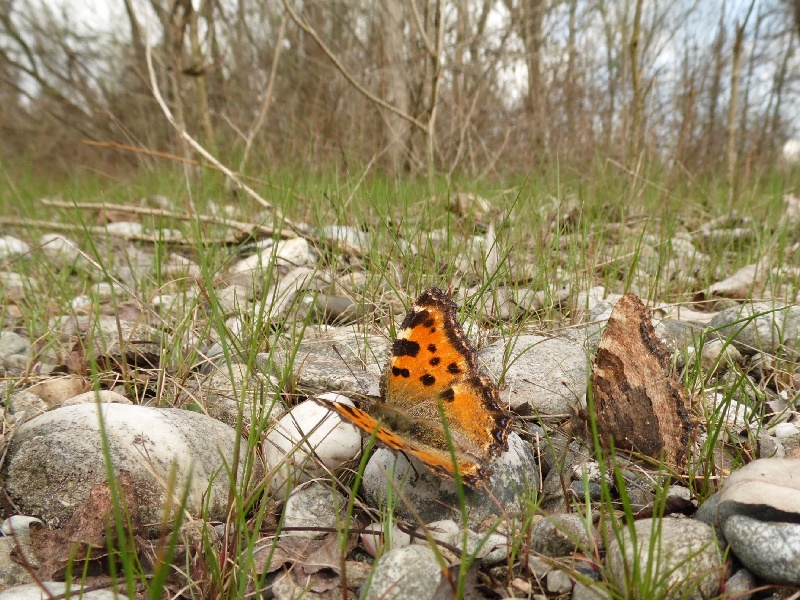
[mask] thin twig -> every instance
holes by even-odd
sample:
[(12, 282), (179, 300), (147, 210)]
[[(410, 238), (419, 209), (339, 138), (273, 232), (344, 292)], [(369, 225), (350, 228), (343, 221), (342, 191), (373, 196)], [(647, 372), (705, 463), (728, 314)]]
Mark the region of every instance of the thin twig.
[(287, 16), (284, 14), (281, 21), (275, 47), (270, 75), (258, 115), (247, 136), (242, 158), (239, 165), (239, 171), (243, 171), (248, 159), (254, 138), (263, 125), (269, 110), (271, 103), (271, 99), (275, 81), (287, 23)]
[(355, 89), (372, 102), (388, 110), (409, 122), (425, 133), (427, 130), (427, 125), (414, 117), (382, 99), (371, 92), (363, 86), (355, 79), (341, 62), (324, 43), (313, 28), (293, 10), (289, 4), (288, 0), (283, 0), (284, 6), (295, 23), (306, 33), (312, 38), (345, 78)]
[(190, 215), (172, 211), (127, 205), (111, 205), (102, 203), (80, 202), (69, 202), (56, 200), (44, 199), (40, 201), (43, 205), (58, 208), (68, 208), (92, 210), (112, 210), (134, 214), (186, 221), (196, 221), (229, 227), (251, 235), (256, 232), (267, 237), (274, 235), (274, 229), (261, 225), (243, 222), (207, 215)]

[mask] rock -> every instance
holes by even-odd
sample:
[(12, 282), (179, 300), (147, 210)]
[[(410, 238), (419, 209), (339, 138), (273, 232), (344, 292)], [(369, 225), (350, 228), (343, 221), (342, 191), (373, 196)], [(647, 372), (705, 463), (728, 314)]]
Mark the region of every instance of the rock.
[(250, 294), (247, 287), (242, 285), (233, 284), (218, 290), (216, 295), (219, 307), (223, 314), (227, 316), (244, 312), (248, 304)]
[(44, 524), (41, 520), (35, 517), (23, 515), (12, 515), (4, 521), (0, 527), (0, 532), (5, 536), (24, 535), (28, 535), (30, 531), (30, 525), (33, 523)]
[[(295, 484), (326, 475), (328, 469), (335, 471), (341, 468), (357, 456), (362, 446), (361, 434), (354, 426), (343, 422), (340, 417), (312, 400), (308, 400), (292, 408), (269, 432), (262, 446), (267, 463), (275, 471), (269, 492), (274, 498), (283, 499)], [(336, 402), (352, 405), (352, 401), (337, 394), (327, 393), (320, 397)]]
[(371, 303), (363, 301), (357, 303), (347, 296), (340, 296), (321, 293), (317, 293), (314, 299), (314, 308), (320, 321), (330, 324), (336, 325), (349, 324), (362, 321), (367, 315), (373, 314), (377, 311), (377, 307)]
[[(395, 495), (402, 492), (411, 508), (404, 503), (395, 503), (394, 508), (399, 516), (412, 520), (421, 519), (428, 522), (461, 517), (455, 481), (435, 475), (414, 458), (409, 462), (408, 458), (380, 447), (374, 452), (365, 469), (362, 482), (365, 497), (369, 505), (376, 508), (385, 506), (388, 486), (393, 487)], [(516, 433), (511, 433), (508, 439), (510, 448), (491, 464), (492, 474), (486, 484), (492, 494), (465, 487), (464, 492), (469, 523), (477, 525), (487, 517), (500, 515), (500, 506), (508, 510), (522, 504), (527, 495), (537, 489), (539, 480), (537, 462), (531, 450)]]
[(725, 482), (720, 493), (717, 511), (717, 521), (732, 551), (744, 566), (769, 582), (790, 585), (800, 585), (800, 459), (785, 458), (781, 459), (759, 459), (732, 473)]
[(743, 300), (753, 296), (754, 289), (759, 281), (763, 280), (769, 273), (767, 269), (762, 265), (758, 264), (752, 264), (741, 268), (732, 275), (723, 280), (711, 285), (708, 290), (708, 295)]
[(571, 600), (612, 600), (613, 597), (606, 587), (601, 585), (589, 585), (580, 581), (576, 581), (573, 586)]
[(775, 436), (781, 443), (785, 449), (789, 450), (800, 447), (800, 427), (793, 423), (783, 422), (776, 425), (773, 430)]
[(101, 316), (91, 329), (87, 337), (91, 337), (91, 342), (86, 352), (86, 360), (94, 358), (104, 364), (110, 361), (119, 363), (124, 352), (128, 365), (157, 366), (160, 358), (161, 341), (161, 334), (157, 329), (143, 323), (117, 319), (113, 317)]
[(47, 600), (55, 596), (60, 597), (65, 597), (65, 593), (69, 591), (70, 597), (79, 598), (85, 600), (119, 600), (119, 595), (110, 589), (83, 591), (79, 584), (74, 584), (68, 588), (66, 584), (62, 582), (42, 582), (47, 591), (43, 591), (38, 583), (31, 583), (10, 588), (0, 592), (0, 600)]
[(588, 380), (588, 364), (585, 350), (579, 345), (566, 339), (529, 335), (516, 338), (510, 351), (502, 341), (484, 348), (478, 353), (479, 361), (496, 378), (503, 372), (504, 389), (500, 392), (501, 401), (508, 403), (514, 411), (525, 405), (543, 415), (568, 415), (570, 403), (577, 397), (582, 397), (586, 392)]
[(23, 337), (12, 331), (4, 330), (0, 332), (0, 357), (5, 357), (16, 354), (26, 354), (31, 346), (30, 342), (27, 338)]
[(586, 523), (579, 515), (563, 513), (545, 516), (533, 525), (531, 532), (531, 550), (549, 557), (557, 557), (568, 556), (577, 551), (586, 551), (589, 547), (589, 536), (586, 531)]
[(30, 420), (48, 411), (51, 407), (43, 400), (38, 396), (27, 391), (14, 392), (9, 398), (8, 403), (8, 410), (16, 419), (15, 423), (19, 425), (28, 420)]
[[(162, 521), (167, 500), (165, 487), (174, 464), (177, 476), (176, 490), (180, 491), (190, 482), (187, 510), (194, 516), (206, 515), (210, 519), (224, 519), (227, 513), (229, 482), (225, 469), (232, 465), (236, 435), (234, 430), (204, 415), (190, 411), (105, 403), (101, 404), (83, 404), (51, 410), (16, 429), (3, 470), (7, 494), (27, 513), (39, 516), (51, 527), (62, 526), (86, 500), (93, 485), (107, 480), (98, 413), (101, 409), (111, 455), (117, 473), (124, 469), (130, 472), (137, 495), (142, 522), (156, 524)], [(254, 480), (259, 478), (260, 465), (256, 465)], [(244, 468), (240, 465), (240, 478)]]
[[(499, 533), (479, 534), (471, 530), (467, 530), (467, 552), (470, 556), (474, 556), (481, 559), (484, 566), (491, 566), (507, 560), (510, 548), (508, 538), (504, 535)], [(457, 544), (459, 547), (463, 544)]]
[(329, 331), (318, 337), (308, 336), (298, 345), (290, 340), (283, 346), (276, 347), (270, 354), (258, 354), (256, 358), (259, 368), (280, 376), (289, 363), (293, 365), (295, 382), (298, 386), (317, 391), (321, 390), (353, 392), (375, 396), (379, 396), (379, 381), (383, 363), (388, 355), (390, 344), (384, 337), (355, 333), (346, 329)]
[(241, 411), (243, 420), (242, 427), (243, 431), (249, 430), (254, 418), (260, 423), (275, 422), (285, 414), (285, 409), (279, 398), (276, 379), (265, 377), (260, 373), (244, 364), (234, 362), (229, 365), (215, 366), (209, 375), (199, 377), (196, 383), (198, 391), (191, 394), (195, 401), (199, 402), (210, 416), (235, 428)]
[(729, 368), (742, 364), (742, 354), (731, 344), (727, 344), (719, 339), (714, 339), (706, 342), (703, 346), (701, 354), (701, 364), (705, 373), (708, 374), (716, 373), (720, 374), (726, 372)]
[(8, 235), (0, 236), (0, 261), (4, 261), (9, 260), (30, 252), (30, 246), (18, 238)]
[(710, 329), (715, 330), (714, 334), (724, 339), (732, 338), (733, 343), (742, 354), (753, 355), (760, 351), (776, 354), (781, 346), (796, 347), (800, 338), (800, 305), (785, 306), (777, 303), (755, 302), (729, 308), (716, 314), (709, 324)]
[(354, 249), (358, 252), (362, 253), (366, 251), (370, 248), (371, 240), (370, 234), (355, 227), (338, 225), (323, 226), (317, 230), (317, 235), (329, 242), (342, 243)]
[[(165, 279), (170, 280), (189, 278), (200, 278), (202, 273), (200, 267), (193, 261), (186, 257), (176, 253), (171, 253), (167, 261), (161, 263), (161, 274)], [(179, 237), (182, 237), (182, 234), (178, 233)]]
[[(0, 589), (9, 588), (13, 586), (18, 586), (32, 582), (33, 578), (23, 566), (12, 558), (12, 552), (16, 553), (17, 549), (17, 543), (12, 537), (0, 537)], [(35, 561), (31, 561), (32, 567), (39, 564)], [(0, 592), (0, 598), (4, 598), (4, 592)], [(30, 557), (35, 560), (35, 555)]]
[(301, 237), (279, 241), (275, 246), (275, 254), (278, 266), (298, 267), (307, 266), (311, 266), (316, 263), (316, 259), (307, 240)]
[(360, 595), (365, 600), (432, 600), (441, 579), (441, 569), (434, 553), (429, 547), (418, 545), (412, 545), (387, 552), (375, 564), (373, 574), (368, 590)]
[[(19, 515), (13, 515), (4, 521), (0, 529), (3, 535), (0, 539), (0, 589), (28, 583), (34, 580), (22, 564), (25, 560), (31, 567), (38, 568), (41, 564), (31, 545), (30, 530), (30, 524), (35, 523), (42, 524), (42, 521), (34, 517)], [(13, 552), (16, 558), (11, 558)]]
[(107, 403), (133, 404), (131, 400), (119, 393), (109, 390), (100, 390), (96, 391), (92, 391), (79, 394), (62, 402), (61, 407), (72, 406), (80, 404)]
[(87, 383), (83, 378), (76, 376), (69, 375), (67, 376), (47, 379), (28, 388), (27, 392), (35, 395), (42, 399), (51, 408), (59, 407), (64, 401), (83, 393), (86, 389)]
[(546, 588), (549, 593), (559, 595), (569, 593), (572, 589), (572, 581), (566, 572), (559, 570), (552, 570), (546, 574)]
[(118, 221), (116, 222), (108, 223), (105, 227), (107, 233), (110, 234), (123, 237), (130, 237), (141, 236), (145, 233), (144, 228), (140, 222)]
[[(448, 519), (436, 521), (427, 524), (426, 527), (429, 535), (435, 540), (454, 546), (459, 546), (462, 539), (462, 528), (454, 520)], [(425, 539), (415, 537), (412, 543), (426, 545), (430, 543)]]
[(286, 267), (297, 267), (312, 266), (317, 261), (307, 241), (301, 237), (297, 237), (279, 242), (264, 248), (240, 261), (231, 267), (230, 272), (234, 274), (252, 271), (269, 271), (273, 269), (274, 265)]
[(285, 502), (283, 526), (289, 528), (308, 528), (308, 531), (291, 531), (281, 534), (294, 537), (323, 538), (329, 535), (329, 531), (315, 531), (314, 528), (335, 528), (343, 517), (343, 511), (347, 505), (346, 499), (328, 485), (313, 481), (292, 490)]
[(81, 253), (78, 244), (63, 235), (54, 233), (48, 233), (41, 236), (39, 240), (41, 251), (51, 264), (61, 268), (70, 268), (83, 267), (89, 264), (85, 257)]
[(265, 321), (280, 319), (286, 317), (294, 312), (294, 319), (299, 321), (304, 319), (305, 312), (312, 298), (303, 296), (306, 292), (312, 292), (317, 286), (319, 275), (312, 269), (305, 267), (298, 267), (290, 271), (280, 278), (279, 282), (264, 293), (263, 298), (255, 302), (251, 314), (258, 315)]
[(771, 583), (800, 586), (800, 524), (783, 522), (771, 522), (743, 515), (732, 515), (727, 517), (722, 527), (725, 537), (737, 559), (751, 571)]
[[(381, 523), (372, 523), (365, 528), (365, 530), (373, 533), (361, 533), (360, 538), (362, 543), (369, 554), (374, 557), (384, 553), (386, 551), (404, 547), (411, 544), (411, 536), (395, 525), (390, 528), (387, 533), (387, 526)], [(427, 540), (415, 538), (413, 543), (420, 543), (427, 546)]]
[(4, 297), (13, 302), (20, 302), (25, 299), (31, 290), (36, 290), (38, 286), (34, 280), (14, 272), (0, 271), (0, 289), (2, 289)]
[(751, 590), (754, 590), (759, 586), (753, 574), (745, 568), (741, 568), (734, 573), (731, 577), (727, 579), (724, 586), (724, 590), (727, 597), (734, 598), (737, 600), (749, 600), (752, 596)]
[[(651, 598), (701, 600), (718, 595), (724, 564), (711, 527), (695, 520), (664, 518), (639, 520), (633, 524), (636, 544), (632, 542), (630, 530), (624, 526), (619, 537), (611, 540), (607, 553), (607, 563), (611, 580), (625, 597), (646, 599)], [(633, 585), (641, 586), (643, 581), (649, 584), (646, 588), (642, 586), (627, 591), (631, 577), (637, 577)]]

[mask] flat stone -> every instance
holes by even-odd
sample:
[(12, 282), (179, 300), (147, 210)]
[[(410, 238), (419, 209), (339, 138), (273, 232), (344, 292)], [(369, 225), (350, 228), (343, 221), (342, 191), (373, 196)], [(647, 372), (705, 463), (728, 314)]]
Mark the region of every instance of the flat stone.
[(433, 600), (437, 588), (441, 579), (441, 569), (434, 553), (429, 547), (418, 545), (412, 545), (387, 552), (376, 562), (368, 591), (361, 596), (365, 600)]
[(484, 348), (478, 353), (479, 363), (497, 379), (503, 374), (503, 388), (500, 393), (501, 400), (515, 410), (525, 405), (544, 415), (563, 415), (569, 413), (570, 405), (576, 397), (582, 397), (586, 392), (588, 381), (588, 364), (586, 352), (580, 345), (567, 339), (530, 335), (525, 335), (512, 340), (510, 349), (503, 341)]
[[(643, 519), (634, 523), (635, 545), (628, 527), (623, 528), (620, 538), (612, 539), (607, 552), (607, 563), (612, 581), (623, 595), (627, 596), (629, 583), (637, 564), (640, 575), (646, 571), (650, 586), (645, 590), (637, 590), (632, 597), (696, 600), (701, 600), (718, 595), (724, 568), (724, 564), (711, 527), (696, 520), (664, 518), (660, 519)], [(646, 592), (645, 597), (639, 592)]]

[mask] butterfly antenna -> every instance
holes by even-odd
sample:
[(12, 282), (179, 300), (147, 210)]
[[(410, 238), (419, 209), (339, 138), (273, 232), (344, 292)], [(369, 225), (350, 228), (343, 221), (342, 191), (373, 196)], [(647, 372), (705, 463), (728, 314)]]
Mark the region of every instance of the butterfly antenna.
[(365, 396), (369, 395), (367, 388), (362, 384), (351, 367), (340, 352), (336, 344), (332, 344), (332, 348), (337, 355), (342, 361), (356, 382), (361, 388)]

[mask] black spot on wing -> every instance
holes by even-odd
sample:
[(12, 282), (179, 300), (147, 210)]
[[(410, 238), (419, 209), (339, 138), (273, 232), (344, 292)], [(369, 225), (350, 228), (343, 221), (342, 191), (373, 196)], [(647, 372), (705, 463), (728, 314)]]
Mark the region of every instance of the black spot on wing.
[(421, 324), (431, 320), (430, 313), (426, 310), (412, 309), (401, 324), (401, 329), (412, 328), (416, 328)]
[(437, 349), (437, 348), (435, 344), (432, 343), (428, 345), (427, 348), (430, 353), (436, 353)]
[(451, 388), (447, 388), (447, 389), (442, 392), (441, 391), (440, 397), (443, 401), (450, 402), (454, 400), (454, 390)]
[(392, 374), (395, 376), (399, 376), (405, 378), (409, 378), (410, 374), (409, 370), (405, 368), (392, 367)]
[(459, 367), (456, 363), (450, 363), (447, 367), (447, 371), (452, 374), (459, 374), (461, 373), (461, 369)]
[(438, 365), (441, 361), (441, 359), (439, 357), (435, 357), (429, 360), (429, 364), (432, 366), (434, 366)]
[(392, 348), (392, 354), (397, 357), (402, 356), (408, 356), (415, 357), (419, 354), (420, 347), (419, 343), (410, 340), (398, 338), (394, 342)]
[(422, 376), (421, 375), (420, 380), (425, 386), (429, 386), (433, 385), (436, 381), (436, 379), (433, 375), (429, 374), (426, 374)]

